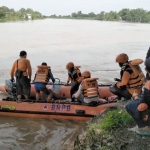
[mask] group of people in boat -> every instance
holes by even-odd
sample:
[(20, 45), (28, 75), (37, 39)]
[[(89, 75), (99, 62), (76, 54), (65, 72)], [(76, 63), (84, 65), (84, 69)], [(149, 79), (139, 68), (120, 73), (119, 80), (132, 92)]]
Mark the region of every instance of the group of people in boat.
[[(137, 125), (134, 129), (137, 134), (144, 135), (150, 135), (150, 99), (149, 101), (150, 95), (150, 80), (149, 82), (150, 76), (150, 49), (149, 47), (146, 58), (144, 63), (146, 72), (146, 78), (139, 65), (144, 61), (141, 59), (137, 59), (130, 61), (128, 55), (124, 53), (119, 54), (116, 58), (116, 61), (119, 65), (121, 69), (120, 72), (120, 79), (115, 78), (116, 84), (109, 87), (110, 92), (116, 95), (118, 100), (126, 100), (133, 99), (125, 105), (125, 108), (129, 114), (133, 117)], [(80, 66), (75, 66), (73, 62), (68, 62), (66, 68), (68, 71), (68, 79), (66, 85), (71, 84), (70, 93), (71, 101), (74, 102), (75, 98), (79, 98), (80, 101), (84, 103), (88, 103), (98, 102), (100, 98), (99, 95), (97, 78), (92, 78), (90, 71), (83, 71), (81, 74)], [(26, 51), (20, 51), (20, 58), (15, 61), (10, 72), (11, 80), (13, 82), (16, 76), (16, 88), (17, 96), (18, 100), (21, 100), (22, 93), (23, 95), (24, 93), (25, 99), (29, 99), (31, 85), (30, 84), (32, 74), (32, 70), (30, 62), (27, 58), (26, 59), (27, 55)], [(46, 88), (46, 85), (49, 81), (50, 78), (54, 84), (55, 80), (51, 71), (50, 66), (47, 66), (47, 63), (43, 62), (38, 68), (34, 78), (34, 85), (36, 92), (36, 100), (40, 100), (40, 90), (47, 95), (47, 102), (51, 101), (55, 92)]]
[[(97, 78), (91, 78), (91, 73), (88, 71), (83, 71), (82, 74), (79, 68), (81, 67), (79, 66), (74, 66), (74, 62), (71, 62), (67, 63), (66, 68), (68, 71), (68, 79), (66, 85), (70, 84), (71, 85), (70, 92), (71, 101), (74, 102), (76, 98), (77, 99), (81, 102), (86, 103), (94, 103), (99, 102), (98, 84), (97, 80), (99, 79)], [(16, 77), (16, 83), (17, 101), (21, 101), (22, 95), (24, 95), (25, 99), (28, 99), (30, 94), (31, 86), (30, 82), (32, 74), (32, 70), (30, 62), (26, 57), (27, 57), (27, 52), (25, 51), (21, 51), (20, 54), (20, 58), (15, 61), (10, 72), (11, 79), (12, 83), (14, 81), (14, 77)], [(34, 80), (34, 86), (36, 93), (36, 100), (38, 101), (40, 98), (40, 91), (47, 95), (47, 102), (49, 102), (53, 100), (53, 96), (57, 94), (53, 91), (47, 89), (46, 86), (50, 79), (51, 79), (53, 83), (55, 83), (55, 79), (51, 71), (50, 66), (47, 66), (47, 63), (43, 62), (40, 66), (37, 66), (38, 68), (35, 75)], [(77, 92), (77, 93), (74, 92), (78, 91)]]
[[(121, 67), (120, 76), (119, 82), (118, 82), (114, 85), (109, 88), (111, 92), (115, 95), (117, 95), (117, 99), (120, 100), (123, 98), (125, 99), (129, 99), (132, 97), (140, 94), (142, 90), (142, 86), (144, 85), (145, 81), (145, 77), (139, 65), (143, 62), (141, 59), (138, 59), (133, 61), (129, 61), (128, 55), (124, 53), (121, 53), (116, 57), (116, 61), (119, 65)], [(81, 66), (75, 66), (73, 62), (68, 62), (66, 66), (66, 68), (68, 71), (68, 79), (66, 84), (64, 85), (67, 85), (71, 83), (70, 93), (71, 101), (74, 102), (76, 98), (77, 99), (81, 102), (86, 103), (95, 103), (100, 101), (102, 102), (106, 102), (106, 100), (102, 99), (100, 99), (98, 88), (98, 81), (97, 83), (98, 78), (92, 78), (91, 75), (90, 71), (83, 71), (81, 74), (80, 67)], [(31, 87), (30, 83), (32, 74), (32, 70), (30, 62), (26, 57), (27, 57), (27, 52), (25, 51), (21, 51), (20, 54), (20, 58), (15, 61), (10, 72), (11, 80), (12, 81), (13, 81), (15, 76), (16, 78), (16, 87), (17, 97), (18, 101), (22, 101), (21, 100), (22, 95), (24, 95), (26, 100), (27, 98), (28, 100), (30, 93)], [(51, 79), (54, 84), (55, 80), (55, 79), (51, 71), (51, 67), (46, 65), (48, 64), (44, 62), (41, 65), (37, 66), (38, 68), (34, 77), (34, 85), (36, 93), (36, 100), (38, 101), (40, 98), (40, 91), (47, 95), (47, 102), (50, 102), (56, 94), (54, 91), (50, 90), (47, 89), (46, 86), (50, 79)]]

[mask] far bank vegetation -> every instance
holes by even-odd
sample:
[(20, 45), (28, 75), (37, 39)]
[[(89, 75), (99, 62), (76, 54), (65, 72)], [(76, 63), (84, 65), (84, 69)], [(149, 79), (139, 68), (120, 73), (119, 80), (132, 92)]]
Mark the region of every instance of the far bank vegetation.
[(34, 11), (33, 10), (29, 8), (27, 9), (21, 8), (20, 10), (16, 11), (13, 9), (9, 9), (9, 8), (5, 6), (1, 6), (3, 7), (0, 7), (0, 21), (13, 21), (26, 20), (30, 20), (28, 19), (32, 20), (39, 19), (43, 19), (43, 16), (40, 12)]
[(93, 20), (110, 21), (119, 21), (132, 22), (149, 23), (150, 21), (150, 11), (147, 11), (139, 8), (137, 9), (131, 9), (131, 10), (126, 8), (124, 9), (123, 9), (118, 12), (114, 11), (106, 12), (102, 11), (98, 14), (96, 14), (93, 12), (91, 12), (87, 14), (85, 14), (80, 11), (76, 12), (78, 13), (73, 12), (72, 14), (67, 16), (63, 16), (59, 15), (60, 16), (52, 15), (48, 17), (53, 18), (57, 18), (74, 19), (84, 19)]

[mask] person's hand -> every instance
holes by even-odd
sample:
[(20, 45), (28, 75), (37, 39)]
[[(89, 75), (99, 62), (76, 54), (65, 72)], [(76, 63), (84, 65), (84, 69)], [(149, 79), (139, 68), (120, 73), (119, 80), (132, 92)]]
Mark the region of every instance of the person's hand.
[(68, 86), (68, 83), (65, 83), (64, 86)]
[(52, 82), (55, 83), (55, 79), (53, 79)]
[(15, 81), (14, 78), (11, 78), (10, 81), (13, 82)]
[(120, 79), (116, 78), (114, 78), (114, 81), (122, 81)]
[(31, 78), (28, 78), (30, 84), (31, 81)]

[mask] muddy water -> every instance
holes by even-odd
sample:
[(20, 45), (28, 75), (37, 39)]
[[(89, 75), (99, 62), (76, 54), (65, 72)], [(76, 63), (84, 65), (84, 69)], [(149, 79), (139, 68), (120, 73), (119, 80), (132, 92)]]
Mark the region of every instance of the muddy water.
[[(131, 59), (140, 58), (144, 59), (150, 42), (150, 31), (149, 24), (139, 24), (116, 22), (106, 22), (82, 20), (66, 20), (48, 19), (44, 20), (23, 22), (18, 22), (0, 23), (0, 43), (1, 47), (0, 52), (0, 85), (4, 84), (5, 80), (10, 78), (9, 73), (13, 63), (19, 56), (19, 52), (22, 50), (26, 50), (28, 54), (27, 58), (31, 61), (33, 71), (32, 80), (36, 70), (36, 66), (43, 62), (47, 62), (50, 65), (55, 78), (58, 78), (65, 83), (67, 79), (67, 72), (65, 68), (67, 62), (72, 61), (77, 65), (81, 65), (81, 71), (90, 70), (93, 77), (99, 77), (99, 83), (103, 83), (114, 82), (113, 77), (119, 77), (119, 68), (115, 61), (116, 55), (120, 53), (127, 53)], [(44, 150), (58, 150), (69, 149), (68, 147), (72, 145), (76, 135), (85, 130), (86, 126), (86, 122), (76, 121), (49, 120), (43, 119), (34, 119), (6, 117), (1, 117), (0, 122), (0, 146), (2, 149), (27, 150), (31, 149), (35, 150), (39, 149)], [(0, 97), (6, 97), (1, 92)], [(144, 64), (141, 65), (144, 72)]]

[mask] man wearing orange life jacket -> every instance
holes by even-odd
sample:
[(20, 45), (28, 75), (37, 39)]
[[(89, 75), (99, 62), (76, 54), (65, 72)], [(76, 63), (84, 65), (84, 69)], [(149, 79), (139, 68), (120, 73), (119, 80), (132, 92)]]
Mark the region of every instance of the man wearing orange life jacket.
[(73, 103), (74, 99), (72, 96), (78, 89), (79, 86), (82, 80), (81, 75), (80, 69), (77, 67), (75, 67), (73, 62), (69, 62), (68, 64), (67, 62), (66, 68), (68, 71), (68, 77), (67, 86), (71, 80), (71, 86), (70, 93), (72, 101)]
[[(132, 116), (135, 121), (137, 125), (133, 128), (131, 128), (131, 131), (135, 131), (138, 135), (149, 136), (150, 136), (150, 80), (148, 80), (145, 84), (143, 92), (141, 96), (135, 100), (127, 103), (125, 106), (126, 109), (128, 113)], [(150, 56), (149, 58), (145, 60), (145, 64), (147, 72), (150, 74)]]
[(118, 97), (119, 101), (121, 97), (124, 97), (125, 99), (129, 99), (133, 96), (141, 94), (142, 90), (142, 86), (144, 85), (145, 81), (145, 77), (141, 69), (138, 64), (139, 62), (139, 64), (143, 62), (141, 59), (138, 59), (132, 62), (133, 61), (129, 61), (128, 55), (124, 53), (120, 54), (116, 57), (116, 62), (119, 63), (120, 68), (121, 66), (120, 76), (120, 80), (116, 85), (112, 86), (109, 88), (112, 93), (119, 96)]
[(83, 77), (83, 80), (80, 85), (78, 90), (74, 95), (73, 93), (73, 97), (78, 98), (81, 96), (82, 96), (83, 102), (87, 104), (97, 104), (99, 100), (98, 85), (98, 81), (97, 83), (98, 78), (91, 78), (91, 73), (88, 71), (84, 71), (81, 76)]
[(26, 51), (21, 51), (20, 54), (20, 58), (14, 62), (14, 63), (10, 72), (11, 80), (12, 81), (14, 81), (14, 74), (16, 78), (16, 88), (17, 96), (18, 100), (21, 100), (21, 96), (24, 95), (26, 100), (27, 98), (28, 100), (28, 98), (30, 94), (30, 87), (31, 87), (30, 83), (31, 79), (32, 71), (31, 67), (30, 62), (27, 58), (26, 60), (27, 55)]
[(42, 66), (38, 66), (37, 65), (38, 69), (35, 75), (34, 82), (35, 84), (34, 85), (36, 92), (36, 99), (38, 102), (40, 95), (40, 91), (41, 91), (48, 96), (47, 98), (47, 102), (50, 102), (52, 99), (53, 94), (51, 90), (50, 92), (46, 87), (46, 86), (49, 81), (50, 78), (54, 84), (55, 80), (55, 78), (54, 78), (50, 68), (51, 67), (46, 65), (48, 64), (44, 62), (40, 65)]

